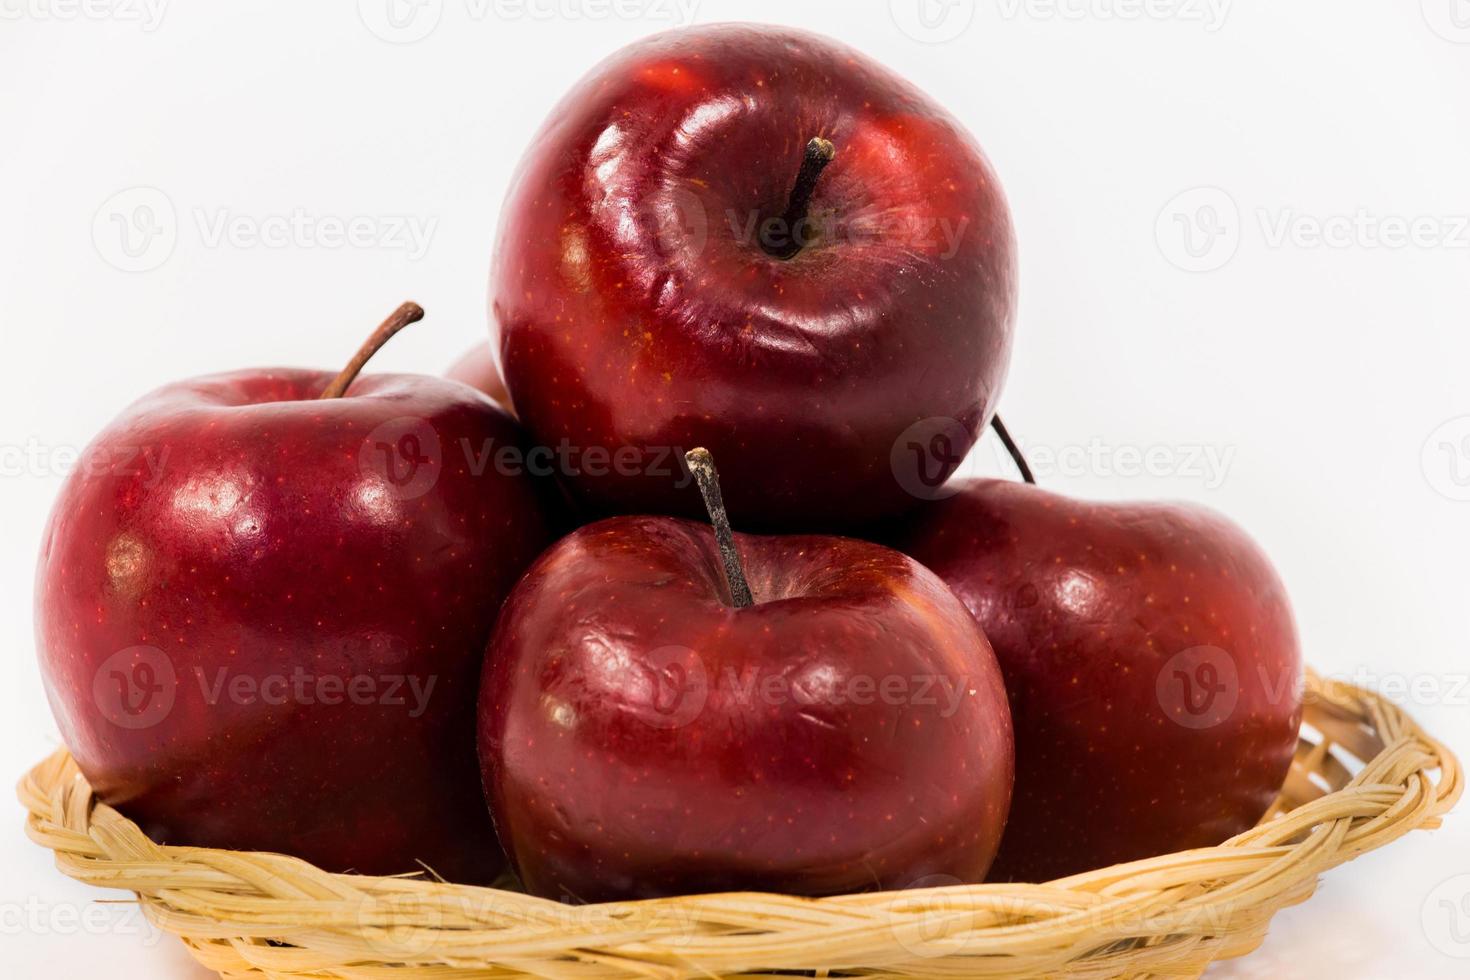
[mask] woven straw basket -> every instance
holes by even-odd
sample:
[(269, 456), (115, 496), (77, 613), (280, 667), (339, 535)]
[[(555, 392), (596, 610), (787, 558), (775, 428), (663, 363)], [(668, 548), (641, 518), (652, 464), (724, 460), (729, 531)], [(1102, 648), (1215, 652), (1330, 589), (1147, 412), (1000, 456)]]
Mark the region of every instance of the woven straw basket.
[(1309, 676), (1304, 734), (1280, 799), (1259, 826), (1220, 845), (1116, 866), (1041, 885), (984, 885), (806, 899), (767, 894), (724, 894), (572, 907), (505, 890), (468, 887), (412, 878), (328, 874), (298, 859), (278, 855), (156, 845), (120, 813), (98, 802), (64, 749), (36, 767), (19, 785), (31, 839), (53, 850), (62, 872), (93, 885), (135, 891), (153, 924), (182, 938), (198, 961), (225, 977), (396, 980), (403, 978), (679, 978), (792, 976), (1029, 977), (1197, 976), (1213, 960), (1243, 955), (1258, 946), (1275, 911), (1310, 897), (1320, 873), (1419, 828), (1435, 828), (1463, 790), (1458, 761), (1399, 709), (1367, 691)]

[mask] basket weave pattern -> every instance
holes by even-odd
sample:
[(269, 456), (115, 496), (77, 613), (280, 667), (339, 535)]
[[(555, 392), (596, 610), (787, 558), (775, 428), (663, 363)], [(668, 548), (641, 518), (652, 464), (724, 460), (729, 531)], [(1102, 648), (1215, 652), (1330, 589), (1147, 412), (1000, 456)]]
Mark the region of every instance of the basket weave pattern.
[(1462, 774), (1454, 755), (1423, 733), (1404, 712), (1365, 690), (1309, 676), (1304, 735), (1280, 799), (1259, 826), (1220, 845), (1102, 869), (1047, 884), (958, 886), (810, 900), (770, 894), (724, 894), (572, 907), (506, 890), (468, 887), (409, 877), (383, 878), (329, 874), (290, 856), (156, 845), (120, 813), (97, 801), (65, 749), (33, 768), (19, 786), (30, 838), (54, 851), (59, 870), (90, 885), (135, 891), (154, 925), (182, 938), (198, 961), (227, 978), (390, 980), (413, 977), (461, 980), (523, 976), (576, 980), (619, 977), (685, 978), (786, 976), (1081, 977), (1197, 976), (1211, 961), (1245, 954), (1258, 946), (1275, 911), (1310, 897), (1321, 873), (1418, 828), (1434, 828), (1463, 791)]

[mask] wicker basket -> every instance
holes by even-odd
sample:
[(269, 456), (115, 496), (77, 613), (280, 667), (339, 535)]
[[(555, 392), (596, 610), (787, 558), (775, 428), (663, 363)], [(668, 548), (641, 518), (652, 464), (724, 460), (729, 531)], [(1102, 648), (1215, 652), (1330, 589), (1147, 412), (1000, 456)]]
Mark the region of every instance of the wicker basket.
[(1258, 827), (1217, 846), (1111, 867), (1047, 884), (961, 886), (808, 900), (772, 894), (723, 894), (572, 907), (505, 890), (459, 886), (416, 878), (333, 875), (288, 856), (156, 845), (117, 811), (94, 800), (90, 788), (64, 749), (36, 767), (19, 785), (31, 839), (53, 850), (62, 872), (93, 885), (135, 891), (154, 925), (181, 937), (202, 964), (228, 978), (490, 978), (526, 976), (549, 978), (766, 976), (1081, 977), (1196, 976), (1213, 960), (1243, 955), (1258, 946), (1275, 911), (1310, 897), (1320, 873), (1419, 828), (1434, 828), (1462, 792), (1457, 759), (1397, 708), (1365, 690), (1308, 678), (1306, 724), (1290, 776), (1276, 805)]

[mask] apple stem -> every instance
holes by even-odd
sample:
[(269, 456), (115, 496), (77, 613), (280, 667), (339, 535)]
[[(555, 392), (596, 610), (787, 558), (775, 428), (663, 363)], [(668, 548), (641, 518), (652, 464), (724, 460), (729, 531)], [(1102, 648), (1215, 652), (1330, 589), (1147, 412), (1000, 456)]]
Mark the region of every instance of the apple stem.
[(819, 177), (835, 155), (834, 143), (821, 137), (814, 137), (806, 144), (802, 163), (790, 193), (786, 210), (783, 216), (784, 230), (789, 239), (785, 245), (770, 254), (782, 259), (790, 259), (800, 252), (803, 243), (798, 239), (798, 228), (807, 220), (810, 201)]
[(1017, 467), (1024, 482), (1031, 485), (1036, 485), (1036, 480), (1032, 471), (1020, 448), (1013, 439), (998, 414), (992, 417), (991, 424), (1011, 458)]
[(724, 504), (718, 475), (712, 456), (706, 448), (695, 448), (685, 454), (685, 460), (698, 485), (713, 527), (721, 555), (725, 577), (733, 606), (738, 609), (750, 607), (755, 603), (735, 544), (732, 530)]
[(406, 326), (423, 318), (424, 310), (416, 303), (409, 301), (399, 306), (387, 319), (382, 322), (359, 349), (352, 359), (319, 396), (323, 399), (342, 397), (365, 365), (389, 339)]

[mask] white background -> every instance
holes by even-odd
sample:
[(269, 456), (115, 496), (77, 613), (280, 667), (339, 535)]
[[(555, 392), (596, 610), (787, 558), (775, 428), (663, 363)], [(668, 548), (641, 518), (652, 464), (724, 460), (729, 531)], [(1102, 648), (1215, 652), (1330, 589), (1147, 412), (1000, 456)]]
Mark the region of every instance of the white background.
[[(1023, 305), (1004, 413), (1052, 488), (1101, 498), (1184, 497), (1225, 510), (1252, 531), (1274, 557), (1293, 595), (1308, 659), (1325, 672), (1388, 684), (1416, 681), (1415, 716), (1470, 758), (1470, 570), (1470, 228), (1470, 2), (1301, 0), (924, 0), (853, 0), (810, 3), (709, 0), (528, 1), (399, 0), (406, 27), (389, 25), (387, 1), (190, 3), (135, 0), (0, 0), (0, 494), (0, 623), (9, 665), (0, 692), (0, 774), (10, 781), (58, 744), (31, 649), (32, 570), (41, 528), (64, 468), (95, 431), (136, 395), (180, 376), (250, 365), (340, 366), (370, 327), (404, 297), (418, 299), (430, 316), (378, 356), (376, 368), (438, 371), (484, 333), (484, 281), (497, 208), (518, 155), (552, 102), (598, 58), (693, 11), (698, 22), (746, 18), (811, 27), (852, 43), (911, 78), (974, 129), (1009, 192), (1021, 244)], [(1434, 834), (1418, 834), (1329, 874), (1312, 902), (1279, 915), (1263, 950), (1215, 975), (1277, 977), (1465, 976), (1470, 951), (1469, 812)], [(85, 926), (76, 919), (100, 894), (64, 879), (22, 834), (20, 807), (0, 806), (0, 972), (7, 976), (204, 977), (173, 940), (154, 936), (122, 905)], [(337, 248), (321, 236), (275, 247), (241, 237), (295, 211), (312, 220), (365, 218), (371, 242)], [(130, 260), (113, 217), (147, 217), (172, 231)], [(391, 232), (400, 218), (430, 233), (423, 253)], [(970, 465), (1004, 473), (988, 440)], [(1153, 474), (1130, 472), (1153, 446)], [(1416, 243), (1399, 242), (1406, 223), (1418, 220)], [(244, 231), (216, 240), (220, 220)]]

